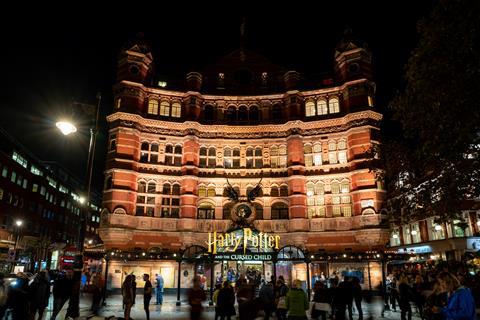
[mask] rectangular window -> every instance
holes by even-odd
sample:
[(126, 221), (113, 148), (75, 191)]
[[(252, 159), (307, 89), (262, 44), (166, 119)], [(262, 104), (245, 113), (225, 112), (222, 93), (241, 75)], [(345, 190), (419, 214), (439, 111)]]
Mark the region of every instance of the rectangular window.
[(332, 164), (336, 164), (337, 162), (337, 156), (335, 152), (330, 152), (329, 155), (329, 163)]
[(16, 179), (17, 175), (15, 171), (12, 171), (11, 178), (11, 182), (15, 183), (16, 181)]
[(338, 162), (342, 164), (348, 163), (347, 162), (347, 158), (346, 151), (339, 151), (338, 154)]
[(28, 181), (29, 180), (25, 179), (24, 178), (22, 187), (25, 189), (27, 188)]
[(49, 185), (53, 187), (54, 188), (58, 187), (57, 186), (57, 182), (52, 178), (48, 176), (47, 175), (47, 179), (49, 183)]
[(40, 193), (42, 196), (45, 195), (46, 191), (46, 188), (43, 186), (41, 186), (40, 191)]
[(333, 206), (333, 216), (336, 217), (341, 215), (341, 210), (340, 206)]
[(30, 169), (31, 173), (32, 173), (39, 176), (43, 176), (43, 172), (33, 165), (31, 165), (31, 171)]
[(336, 196), (332, 197), (332, 204), (340, 204), (340, 197)]
[(63, 193), (68, 194), (69, 192), (69, 191), (65, 186), (61, 185), (59, 185), (59, 191)]
[(28, 166), (28, 164), (27, 160), (16, 152), (14, 151), (12, 155), (12, 159), (21, 165), (25, 168), (29, 167)]
[(8, 167), (4, 166), (2, 170), (2, 177), (6, 178), (8, 175)]
[(1, 187), (0, 189), (0, 200), (4, 199), (3, 198), (4, 191)]
[(351, 217), (352, 213), (351, 206), (345, 206), (343, 207), (342, 208), (342, 212), (344, 217)]

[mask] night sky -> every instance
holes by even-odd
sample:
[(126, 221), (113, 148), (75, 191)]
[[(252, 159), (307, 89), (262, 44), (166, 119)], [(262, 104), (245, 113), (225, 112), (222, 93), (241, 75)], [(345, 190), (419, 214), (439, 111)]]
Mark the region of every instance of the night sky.
[(103, 97), (101, 106), (102, 122), (97, 144), (94, 180), (96, 189), (101, 190), (102, 186), (106, 144), (106, 126), (104, 118), (112, 108), (112, 90), (116, 69), (116, 57), (122, 45), (138, 31), (142, 31), (152, 46), (158, 76), (166, 81), (183, 78), (188, 71), (199, 70), (239, 47), (239, 28), (242, 17), (246, 17), (246, 48), (262, 54), (275, 63), (304, 73), (315, 74), (331, 70), (335, 45), (346, 26), (350, 26), (355, 35), (367, 42), (373, 54), (374, 72), (377, 85), (377, 104), (382, 110), (402, 83), (402, 71), (410, 53), (417, 41), (416, 22), (430, 11), (433, 1), (357, 1), (329, 4), (325, 1), (297, 1), (272, 8), (262, 8), (243, 4), (212, 7), (192, 6), (153, 8), (143, 5), (118, 2), (115, 8), (101, 8), (85, 4), (83, 8), (49, 8), (43, 5), (18, 14), (17, 20), (2, 19), (1, 81), (0, 100), (2, 113), (0, 124), (42, 160), (56, 160), (83, 179), (88, 147), (88, 132), (85, 127), (81, 134), (74, 137), (64, 137), (55, 129), (54, 124), (62, 113), (68, 111), (72, 100), (93, 104), (97, 90), (101, 92)]

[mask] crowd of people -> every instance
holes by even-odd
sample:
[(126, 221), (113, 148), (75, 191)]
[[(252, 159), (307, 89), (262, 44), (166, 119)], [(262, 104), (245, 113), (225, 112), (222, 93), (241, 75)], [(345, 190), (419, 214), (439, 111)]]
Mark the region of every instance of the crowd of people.
[[(73, 270), (67, 270), (56, 272), (40, 271), (31, 278), (26, 273), (17, 273), (13, 282), (6, 283), (4, 274), (0, 274), (0, 320), (9, 317), (14, 320), (32, 320), (36, 318), (42, 319), (49, 302), (50, 297), (53, 296), (53, 304), (50, 320), (55, 320), (62, 309), (72, 296), (75, 284)], [(91, 308), (92, 314), (98, 314), (100, 307), (104, 285), (101, 274), (94, 272), (92, 273), (86, 272), (82, 275), (80, 291), (92, 293), (92, 301)]]

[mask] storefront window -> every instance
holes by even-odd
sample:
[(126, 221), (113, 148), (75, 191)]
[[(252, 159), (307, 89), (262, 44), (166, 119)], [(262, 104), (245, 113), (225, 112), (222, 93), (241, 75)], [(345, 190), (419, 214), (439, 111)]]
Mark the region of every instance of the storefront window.
[(403, 227), (403, 236), (404, 244), (409, 244), (413, 243), (411, 241), (410, 226), (408, 225), (404, 226)]

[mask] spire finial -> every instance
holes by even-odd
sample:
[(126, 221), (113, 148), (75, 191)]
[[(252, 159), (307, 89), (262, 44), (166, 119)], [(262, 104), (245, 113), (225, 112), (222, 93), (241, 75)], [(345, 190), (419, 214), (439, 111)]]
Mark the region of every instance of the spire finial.
[(240, 25), (240, 60), (243, 62), (245, 59), (245, 51), (244, 53), (245, 45), (245, 28), (246, 18), (244, 17), (242, 17), (242, 21)]

